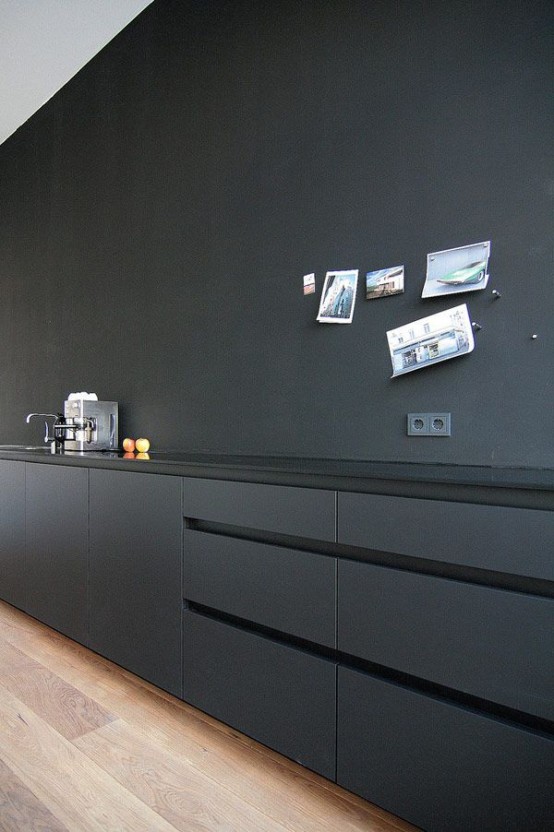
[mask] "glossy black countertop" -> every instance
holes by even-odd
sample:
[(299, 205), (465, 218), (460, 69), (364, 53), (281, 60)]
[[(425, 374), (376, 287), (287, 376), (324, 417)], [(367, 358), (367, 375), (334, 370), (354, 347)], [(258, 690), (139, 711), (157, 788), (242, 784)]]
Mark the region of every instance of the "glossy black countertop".
[(131, 455), (118, 452), (74, 452), (52, 453), (48, 447), (0, 446), (0, 458), (92, 468), (110, 468), (127, 471), (159, 473), (174, 475), (226, 479), (276, 484), (423, 497), (482, 502), (484, 489), (490, 502), (554, 509), (554, 469), (472, 466), (419, 463), (228, 455), (199, 453), (185, 453), (177, 451), (151, 452), (147, 455)]

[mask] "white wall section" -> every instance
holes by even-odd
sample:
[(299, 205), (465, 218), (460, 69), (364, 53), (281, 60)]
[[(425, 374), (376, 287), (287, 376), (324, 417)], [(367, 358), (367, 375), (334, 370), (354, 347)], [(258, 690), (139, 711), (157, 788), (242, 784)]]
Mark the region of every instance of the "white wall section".
[(0, 0), (0, 144), (4, 141), (50, 98), (139, 13), (150, 4), (153, 0)]

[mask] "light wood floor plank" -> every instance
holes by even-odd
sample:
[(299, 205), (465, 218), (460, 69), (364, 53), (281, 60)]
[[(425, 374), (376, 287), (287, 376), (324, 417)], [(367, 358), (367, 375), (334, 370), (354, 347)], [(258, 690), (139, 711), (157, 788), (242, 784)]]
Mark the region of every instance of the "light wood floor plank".
[(33, 830), (33, 832), (70, 832), (66, 826), (56, 819), (44, 805), (21, 781), (1, 759), (0, 761), (0, 832), (22, 832), (22, 830)]
[(200, 772), (186, 760), (164, 751), (145, 739), (141, 733), (120, 720), (76, 740), (74, 744), (119, 782), (182, 832), (232, 832), (239, 829), (243, 832), (285, 832), (285, 827), (259, 811)]
[[(279, 817), (288, 829), (309, 832), (340, 829), (346, 832), (399, 832), (413, 828), (380, 809), (340, 789), (328, 781), (312, 773), (219, 722), (143, 682), (112, 667), (103, 675), (107, 668), (95, 656), (94, 665), (101, 678), (93, 690), (87, 687), (87, 693), (106, 703), (121, 718), (138, 729), (148, 742), (186, 761), (187, 765), (194, 766), (222, 787), (234, 789), (243, 800), (262, 812), (274, 811), (279, 805)], [(72, 665), (64, 669), (72, 674), (76, 671)], [(50, 660), (50, 646), (43, 660)], [(90, 652), (77, 647), (87, 658)], [(82, 676), (84, 669), (79, 667), (76, 674)], [(327, 819), (322, 827), (322, 811)], [(63, 675), (64, 670), (58, 666), (57, 670)]]
[(95, 701), (37, 662), (27, 657), (20, 651), (0, 640), (0, 665), (4, 670), (6, 655), (8, 660), (16, 651), (22, 657), (18, 667), (12, 667), (3, 675), (2, 686), (27, 705), (38, 715), (67, 739), (72, 739), (106, 724), (116, 718)]
[[(0, 639), (11, 645), (11, 660), (16, 662), (15, 648), (97, 703), (98, 707), (122, 722), (113, 721), (75, 740), (75, 746), (87, 753), (117, 779), (119, 789), (124, 781), (129, 789), (146, 798), (150, 786), (139, 783), (147, 748), (151, 748), (153, 757), (162, 765), (165, 797), (159, 799), (175, 811), (174, 772), (187, 770), (194, 783), (211, 783), (215, 801), (219, 792), (244, 803), (245, 817), (267, 817), (291, 832), (413, 832), (414, 827), (333, 784), (136, 677), (0, 602)], [(101, 749), (107, 737), (120, 732), (115, 762), (107, 757), (101, 762)], [(123, 756), (136, 760), (136, 766), (126, 771), (118, 769), (117, 755)], [(137, 745), (133, 757), (131, 753), (130, 737), (135, 737)], [(267, 832), (262, 826), (255, 832)]]
[(173, 827), (124, 789), (118, 788), (113, 779), (8, 692), (4, 688), (0, 701), (0, 757), (28, 789), (32, 791), (45, 807), (72, 832), (121, 832), (125, 830), (137, 832), (172, 832)]
[(22, 651), (12, 645), (3, 638), (5, 634), (5, 627), (0, 632), (0, 666), (2, 670), (2, 674), (6, 674), (16, 672), (23, 669), (31, 668), (37, 665), (37, 662)]

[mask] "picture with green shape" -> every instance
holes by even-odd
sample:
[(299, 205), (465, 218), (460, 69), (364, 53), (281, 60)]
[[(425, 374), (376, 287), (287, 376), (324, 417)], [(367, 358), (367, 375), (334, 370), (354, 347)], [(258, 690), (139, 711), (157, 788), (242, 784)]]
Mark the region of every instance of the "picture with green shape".
[(422, 298), (436, 297), (465, 292), (480, 290), (486, 287), (489, 277), (490, 241), (448, 250), (431, 253), (427, 255), (427, 272), (426, 279), (422, 293)]

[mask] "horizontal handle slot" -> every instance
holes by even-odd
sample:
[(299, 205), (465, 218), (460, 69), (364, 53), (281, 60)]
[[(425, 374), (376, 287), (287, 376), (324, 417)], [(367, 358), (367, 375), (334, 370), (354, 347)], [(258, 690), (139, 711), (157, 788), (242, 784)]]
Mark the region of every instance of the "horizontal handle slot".
[(478, 714), (486, 713), (510, 725), (525, 728), (550, 738), (554, 735), (554, 724), (550, 721), (468, 694), (398, 671), (392, 668), (355, 657), (341, 651), (329, 649), (305, 640), (290, 636), (271, 629), (193, 602), (184, 601), (184, 609), (188, 612), (234, 627), (245, 632), (260, 635), (274, 642), (294, 647), (337, 663), (343, 667), (361, 671), (372, 677), (392, 682), (405, 689), (413, 690), (457, 706), (464, 707)]
[(544, 597), (554, 598), (554, 582), (543, 579), (524, 576), (421, 558), (390, 552), (386, 552), (343, 544), (336, 544), (259, 530), (185, 517), (185, 529), (226, 537), (296, 549), (317, 554), (349, 559), (458, 581)]

